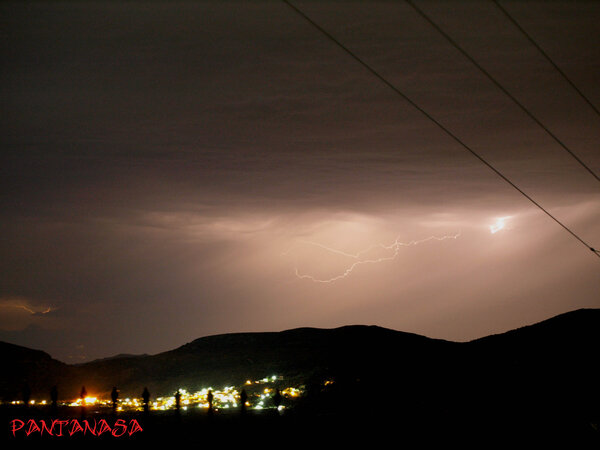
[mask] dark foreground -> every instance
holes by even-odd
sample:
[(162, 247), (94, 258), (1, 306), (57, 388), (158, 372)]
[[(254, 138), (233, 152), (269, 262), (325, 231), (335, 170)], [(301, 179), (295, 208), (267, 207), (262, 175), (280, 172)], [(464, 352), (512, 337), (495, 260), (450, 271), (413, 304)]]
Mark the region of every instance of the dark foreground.
[[(415, 445), (440, 447), (452, 444), (475, 446), (482, 448), (498, 444), (512, 448), (518, 444), (539, 445), (562, 443), (570, 448), (600, 448), (600, 431), (597, 423), (584, 420), (575, 413), (566, 411), (560, 415), (541, 415), (530, 417), (516, 410), (513, 415), (468, 414), (426, 415), (357, 405), (344, 411), (289, 410), (282, 415), (273, 410), (249, 411), (243, 415), (236, 411), (219, 411), (211, 416), (204, 410), (183, 411), (179, 415), (175, 411), (153, 412), (147, 416), (143, 413), (90, 413), (83, 417), (72, 408), (66, 408), (52, 415), (47, 411), (5, 406), (0, 409), (3, 431), (1, 444), (8, 444), (8, 448), (58, 448), (87, 446), (134, 448), (178, 446), (182, 444), (198, 447), (227, 448), (249, 445), (265, 448), (284, 448), (297, 445), (338, 447), (360, 442), (369, 444), (369, 448), (388, 446), (411, 448)], [(54, 427), (54, 436), (36, 431), (26, 436), (30, 418), (40, 426), (43, 419), (49, 426), (54, 419), (94, 423), (104, 419), (118, 437), (106, 431), (99, 436), (78, 431), (70, 435), (71, 425), (65, 425), (60, 437)], [(120, 419), (122, 424), (139, 423), (143, 431), (137, 431), (130, 435), (131, 428), (114, 427), (115, 422)], [(11, 421), (15, 419), (25, 422), (24, 427), (12, 434)]]
[[(4, 401), (21, 400), (24, 383), (31, 388), (29, 393), (38, 400), (49, 399), (50, 387), (56, 385), (62, 398), (77, 398), (81, 385), (105, 398), (116, 384), (125, 396), (139, 395), (144, 385), (154, 392), (174, 392), (178, 386), (243, 385), (245, 379), (257, 379), (268, 374), (282, 375), (283, 383), (302, 384), (302, 396), (287, 404), (286, 414), (279, 415), (273, 410), (249, 411), (243, 417), (239, 411), (221, 410), (211, 417), (203, 410), (172, 411), (141, 413), (86, 412), (88, 420), (104, 420), (112, 427), (116, 420), (138, 421), (143, 431), (116, 437), (107, 431), (100, 436), (78, 432), (60, 437), (20, 431), (13, 438), (9, 423), (15, 419), (52, 420), (49, 408), (0, 405), (1, 437), (10, 447), (63, 448), (71, 445), (133, 448), (190, 445), (194, 448), (232, 448), (250, 445), (254, 448), (282, 448), (301, 445), (338, 448), (360, 442), (369, 448), (408, 447), (445, 448), (450, 446), (483, 448), (498, 447), (600, 448), (600, 368), (597, 357), (600, 334), (600, 310), (577, 310), (528, 327), (466, 343), (451, 343), (375, 327), (344, 327), (332, 330), (300, 329), (277, 333), (239, 334), (203, 338), (172, 351), (149, 357), (119, 358), (78, 366), (67, 366), (42, 353), (5, 343), (3, 360), (9, 368), (0, 378), (0, 392)], [(54, 418), (64, 420), (82, 419), (77, 409), (66, 407), (55, 412)]]

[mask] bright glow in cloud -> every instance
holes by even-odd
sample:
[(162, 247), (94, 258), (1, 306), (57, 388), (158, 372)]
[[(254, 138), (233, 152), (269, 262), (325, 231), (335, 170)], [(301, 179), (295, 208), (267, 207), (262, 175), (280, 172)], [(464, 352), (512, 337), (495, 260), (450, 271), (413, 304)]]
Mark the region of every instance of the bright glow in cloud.
[(497, 218), (495, 223), (489, 226), (491, 234), (494, 234), (503, 229), (505, 229), (506, 225), (506, 221), (512, 217), (513, 216), (507, 216), (503, 217)]

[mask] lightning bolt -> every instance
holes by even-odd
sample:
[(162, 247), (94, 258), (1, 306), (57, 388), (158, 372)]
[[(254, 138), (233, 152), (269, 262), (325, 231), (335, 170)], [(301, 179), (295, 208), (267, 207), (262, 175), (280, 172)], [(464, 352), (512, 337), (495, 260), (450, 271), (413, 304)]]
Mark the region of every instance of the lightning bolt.
[[(357, 266), (369, 264), (374, 264), (394, 260), (398, 255), (401, 247), (406, 247), (415, 246), (432, 240), (441, 241), (449, 239), (457, 239), (461, 234), (460, 232), (454, 235), (432, 236), (419, 240), (414, 240), (407, 242), (401, 242), (398, 237), (391, 245), (377, 244), (373, 245), (366, 249), (360, 251), (354, 254), (335, 249), (312, 241), (300, 241), (306, 244), (315, 246), (336, 254), (357, 260), (349, 266), (340, 274), (328, 279), (320, 279), (308, 274), (301, 274), (296, 266), (295, 271), (295, 275), (300, 279), (306, 279), (318, 283), (331, 283), (346, 277), (352, 273)], [(374, 259), (361, 259), (361, 256), (371, 251), (376, 248), (381, 248), (385, 250), (393, 250), (393, 255)]]
[(23, 309), (32, 314), (33, 314), (37, 313), (33, 310), (24, 305), (14, 305), (15, 308), (19, 308)]
[(36, 311), (23, 304), (9, 304), (5, 306), (23, 309), (33, 315), (40, 314), (46, 314), (56, 309), (49, 306), (46, 310), (42, 311)]

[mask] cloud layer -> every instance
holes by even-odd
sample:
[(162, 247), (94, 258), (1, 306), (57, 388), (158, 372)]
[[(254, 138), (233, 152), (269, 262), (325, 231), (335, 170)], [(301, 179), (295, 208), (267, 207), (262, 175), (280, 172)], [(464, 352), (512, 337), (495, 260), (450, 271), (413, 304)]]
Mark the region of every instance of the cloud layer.
[[(598, 259), (519, 194), (285, 7), (275, 2), (194, 2), (178, 4), (100, 3), (26, 5), (2, 3), (6, 40), (0, 72), (0, 90), (7, 115), (0, 125), (2, 148), (0, 208), (0, 339), (40, 348), (68, 362), (121, 353), (151, 353), (169, 349), (206, 334), (368, 323), (449, 339), (465, 340), (515, 327), (579, 307), (598, 307)], [(592, 245), (600, 246), (598, 184), (403, 2), (298, 2), (306, 11)], [(598, 119), (489, 2), (425, 2), (422, 7), (565, 141), (596, 171), (600, 172)], [(591, 76), (599, 71), (600, 45), (596, 27), (600, 9), (596, 3), (531, 2), (506, 4), (596, 104), (600, 103), (600, 87)], [(348, 256), (375, 245), (364, 257), (378, 263), (362, 263), (332, 283), (313, 282), (340, 276), (357, 260)], [(381, 247), (461, 233), (457, 239), (428, 240), (418, 245)], [(506, 228), (492, 234), (489, 227), (507, 216)]]

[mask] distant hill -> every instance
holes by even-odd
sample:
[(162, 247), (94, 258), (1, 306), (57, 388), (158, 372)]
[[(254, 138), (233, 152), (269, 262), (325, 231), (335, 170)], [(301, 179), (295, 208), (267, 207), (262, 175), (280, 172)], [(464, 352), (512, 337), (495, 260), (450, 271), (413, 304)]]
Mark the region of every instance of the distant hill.
[(117, 355), (112, 356), (103, 358), (99, 358), (85, 363), (77, 363), (73, 365), (80, 366), (86, 364), (103, 362), (111, 360), (119, 359), (132, 358), (136, 358), (150, 356), (147, 354), (141, 354), (139, 355), (122, 353)]
[[(378, 397), (378, 408), (405, 408), (430, 414), (449, 414), (453, 417), (492, 411), (514, 411), (511, 415), (538, 417), (551, 411), (563, 414), (568, 411), (587, 416), (596, 414), (600, 400), (597, 385), (600, 375), (597, 365), (598, 344), (600, 340), (600, 309), (585, 309), (567, 313), (539, 323), (466, 343), (449, 342), (373, 326), (349, 326), (333, 329), (302, 328), (273, 333), (239, 333), (203, 337), (173, 350), (155, 355), (120, 355), (77, 365), (67, 365), (53, 359), (46, 353), (0, 342), (0, 357), (5, 368), (0, 378), (0, 396), (6, 400), (18, 398), (24, 382), (29, 385), (34, 396), (47, 398), (50, 386), (57, 384), (61, 398), (75, 398), (83, 384), (89, 392), (107, 396), (113, 386), (119, 386), (123, 396), (138, 396), (145, 385), (153, 395), (169, 394), (181, 387), (193, 390), (210, 385), (217, 387), (242, 384), (247, 378), (256, 379), (272, 375), (280, 375), (305, 385), (308, 392), (302, 406), (323, 411), (349, 409)], [(323, 389), (324, 379), (336, 380), (330, 389)]]
[(0, 377), (0, 398), (11, 400), (15, 398), (21, 399), (21, 392), (26, 384), (34, 395), (42, 392), (47, 395), (51, 386), (58, 384), (69, 375), (71, 367), (59, 361), (53, 359), (47, 353), (8, 343), (0, 342), (0, 360), (3, 368)]
[(551, 318), (542, 322), (497, 335), (490, 336), (468, 343), (469, 355), (473, 362), (473, 372), (478, 371), (482, 379), (494, 384), (486, 389), (489, 397), (502, 404), (519, 403), (525, 411), (533, 409), (551, 411), (560, 409), (573, 415), (582, 414), (600, 406), (600, 391), (597, 387), (600, 373), (597, 356), (600, 342), (600, 309), (581, 309)]
[(456, 344), (374, 326), (348, 326), (335, 329), (302, 328), (280, 332), (264, 333), (241, 333), (211, 336), (198, 339), (173, 350), (155, 355), (112, 358), (78, 365), (74, 369), (72, 376), (86, 385), (89, 391), (107, 393), (113, 385), (118, 385), (122, 392), (139, 396), (140, 386), (148, 386), (151, 392), (170, 393), (180, 387), (193, 390), (210, 385), (217, 386), (240, 384), (249, 378), (256, 379), (275, 374), (299, 380), (306, 380), (342, 374), (354, 374), (358, 376), (375, 371), (391, 374), (403, 365), (399, 362), (418, 361), (424, 354), (431, 355), (439, 353), (439, 349)]

